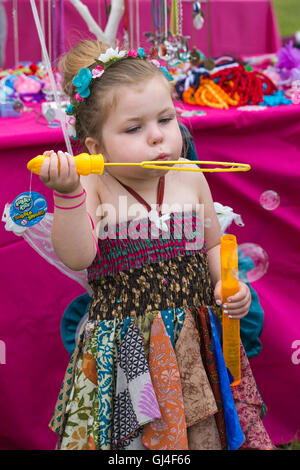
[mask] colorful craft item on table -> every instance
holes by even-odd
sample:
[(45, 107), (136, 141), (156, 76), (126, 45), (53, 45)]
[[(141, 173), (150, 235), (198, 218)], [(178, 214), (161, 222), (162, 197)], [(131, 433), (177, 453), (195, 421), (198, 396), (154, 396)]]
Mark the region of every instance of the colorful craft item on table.
[(297, 47), (293, 47), (293, 42), (291, 41), (277, 52), (278, 60), (276, 64), (276, 68), (280, 70), (287, 70), (300, 69), (300, 51)]
[(278, 90), (272, 95), (264, 95), (264, 99), (262, 103), (260, 103), (260, 104), (273, 107), (275, 106), (284, 105), (288, 105), (293, 103), (294, 102), (290, 99), (286, 98), (284, 95), (284, 90)]
[(275, 68), (274, 66), (268, 66), (263, 72), (265, 76), (268, 76), (271, 81), (278, 87), (280, 86), (280, 84), (282, 81), (281, 77), (279, 73)]
[[(229, 168), (198, 168), (187, 168), (168, 166), (165, 165), (173, 165), (178, 164), (178, 160), (172, 161), (161, 161), (157, 160), (153, 161), (145, 161), (138, 163), (105, 163), (102, 154), (92, 155), (86, 153), (82, 153), (77, 156), (73, 156), (78, 174), (83, 175), (93, 174), (91, 173), (102, 175), (105, 166), (138, 166), (150, 169), (158, 169), (178, 171), (189, 171), (212, 172), (224, 172), (247, 171), (251, 169), (250, 165), (241, 163), (231, 162), (198, 161), (197, 162), (202, 165), (218, 165), (227, 167)], [(26, 168), (31, 172), (39, 175), (41, 167), (45, 159), (50, 157), (49, 156), (39, 155), (38, 156), (29, 161)], [(191, 165), (191, 161), (180, 161), (180, 165)], [(58, 169), (59, 167), (59, 160), (58, 162)]]
[[(23, 102), (39, 102), (44, 99), (51, 100), (53, 99), (53, 93), (48, 74), (45, 73), (45, 69), (42, 64), (31, 63), (26, 64), (21, 64), (17, 67), (0, 71), (1, 89), (5, 91), (6, 96), (13, 98), (19, 97)], [(55, 75), (55, 80), (57, 88), (62, 93), (62, 78), (61, 74), (57, 72)]]
[(293, 82), (291, 88), (286, 91), (286, 96), (289, 98), (291, 98), (293, 104), (300, 104), (300, 80), (297, 80)]
[(182, 98), (185, 103), (193, 105), (196, 105), (196, 103), (195, 99), (194, 94), (196, 90), (194, 88), (190, 87), (188, 87), (182, 94)]
[(42, 97), (41, 91), (42, 89), (42, 84), (37, 80), (33, 78), (26, 76), (20, 75), (15, 82), (15, 89), (21, 99), (26, 102), (33, 101), (41, 102)]
[(186, 117), (201, 116), (206, 116), (206, 112), (205, 112), (201, 110), (181, 110), (179, 113), (181, 117), (186, 118)]
[[(277, 86), (285, 89), (291, 86), (293, 82), (300, 79), (300, 51), (297, 47), (293, 47), (293, 42), (291, 41), (284, 45), (277, 53), (277, 54), (268, 66), (262, 72), (269, 77)], [(263, 68), (262, 63), (259, 67)]]
[(249, 105), (247, 104), (257, 105), (263, 101), (264, 94), (265, 95), (273, 94), (278, 89), (274, 83), (266, 76), (260, 72), (250, 71), (250, 72), (245, 69), (244, 65), (240, 65), (239, 67), (228, 68), (211, 75), (210, 78), (215, 81), (218, 85), (232, 97), (237, 92), (239, 96), (238, 106)]
[(227, 109), (231, 106), (238, 106), (239, 97), (237, 93), (235, 93), (234, 98), (231, 98), (229, 94), (227, 93), (212, 80), (204, 78), (201, 78), (200, 85), (196, 91), (191, 86), (182, 94), (182, 98), (186, 103), (191, 104), (210, 107), (212, 108)]
[[(199, 84), (195, 83), (197, 78), (194, 72), (192, 74), (192, 80), (187, 78), (184, 84), (185, 88), (182, 92), (181, 99), (188, 104), (221, 109), (229, 109), (229, 107), (240, 107), (248, 105), (264, 105), (275, 106), (279, 104), (292, 104), (281, 92), (277, 93), (279, 91), (277, 87), (269, 77), (258, 71), (255, 71), (240, 64), (236, 64), (232, 67), (226, 66), (220, 70), (207, 76), (202, 75), (200, 79)], [(180, 85), (177, 84), (176, 90), (180, 92)], [(185, 86), (190, 82), (191, 86)]]
[[(229, 93), (227, 93), (211, 79), (202, 78), (199, 87), (194, 95), (196, 103), (201, 106), (208, 106), (214, 108), (227, 109), (231, 106), (237, 106), (239, 101), (239, 96), (236, 91), (232, 99)], [(233, 84), (231, 81), (230, 85), (232, 88)]]
[(15, 76), (22, 75), (31, 76), (35, 76), (39, 78), (43, 78), (43, 73), (41, 68), (39, 64), (31, 63), (22, 63), (17, 66), (17, 67), (4, 70), (1, 70), (0, 74), (0, 78), (4, 76), (11, 75)]
[[(21, 116), (21, 112), (23, 108), (23, 102), (21, 107), (18, 100), (9, 99), (8, 101), (6, 98), (6, 101), (1, 103), (1, 102), (0, 103), (0, 116), (6, 118), (15, 117), (19, 117)], [(1, 92), (0, 94), (0, 101), (1, 101)]]

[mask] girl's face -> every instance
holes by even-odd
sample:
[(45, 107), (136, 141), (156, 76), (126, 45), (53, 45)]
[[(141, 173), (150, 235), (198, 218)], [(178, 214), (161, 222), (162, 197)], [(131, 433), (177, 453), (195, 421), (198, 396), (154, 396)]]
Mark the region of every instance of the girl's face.
[[(148, 161), (157, 159), (178, 160), (181, 155), (182, 147), (182, 139), (169, 89), (163, 81), (157, 77), (146, 82), (141, 86), (124, 87), (120, 88), (116, 107), (111, 111), (103, 127), (102, 132), (104, 147), (102, 152), (106, 162), (137, 162)], [(141, 167), (114, 166), (105, 168), (112, 176), (121, 177), (125, 181), (157, 178), (167, 173), (168, 170), (145, 169)]]

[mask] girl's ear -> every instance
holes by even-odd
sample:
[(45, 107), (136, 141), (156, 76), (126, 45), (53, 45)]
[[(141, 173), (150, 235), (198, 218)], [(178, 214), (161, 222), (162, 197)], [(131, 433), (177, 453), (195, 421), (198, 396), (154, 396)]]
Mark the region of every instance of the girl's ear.
[(85, 141), (85, 145), (91, 155), (96, 155), (100, 153), (100, 146), (99, 141), (91, 137), (87, 137)]

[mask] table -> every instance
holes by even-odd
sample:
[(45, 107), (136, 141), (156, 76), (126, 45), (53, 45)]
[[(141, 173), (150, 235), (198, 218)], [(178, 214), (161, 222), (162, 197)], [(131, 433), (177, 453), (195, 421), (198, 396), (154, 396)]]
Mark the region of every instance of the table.
[[(276, 445), (293, 439), (300, 428), (300, 404), (299, 400), (300, 380), (300, 310), (297, 295), (300, 277), (299, 267), (300, 263), (300, 196), (299, 191), (300, 169), (300, 105), (285, 105), (274, 108), (269, 108), (263, 111), (239, 111), (233, 108), (226, 111), (198, 107), (206, 112), (207, 116), (186, 118), (182, 120), (192, 133), (199, 160), (237, 162), (251, 164), (251, 171), (244, 173), (205, 173), (212, 192), (214, 200), (233, 208), (235, 212), (241, 214), (246, 227), (239, 227), (232, 223), (227, 231), (236, 235), (238, 243), (255, 243), (262, 247), (269, 255), (269, 268), (265, 275), (251, 285), (257, 291), (264, 313), (264, 328), (261, 336), (262, 348), (260, 354), (250, 360), (258, 387), (269, 410), (264, 420), (265, 425)], [(276, 191), (280, 197), (280, 205), (276, 210), (270, 211), (263, 208), (259, 201), (261, 194), (267, 190)], [(185, 105), (189, 109), (194, 107)]]
[[(192, 133), (200, 160), (231, 161), (252, 164), (251, 172), (206, 175), (212, 190), (214, 200), (229, 206), (242, 215), (246, 227), (230, 226), (230, 232), (236, 234), (239, 243), (250, 242), (259, 244), (269, 254), (270, 266), (264, 277), (253, 283), (265, 313), (265, 322), (261, 338), (263, 346), (261, 353), (250, 360), (259, 389), (269, 410), (264, 422), (274, 443), (287, 442), (295, 436), (300, 421), (299, 396), (300, 339), (299, 308), (297, 298), (299, 282), (299, 236), (300, 232), (299, 209), (300, 106), (290, 105), (257, 112), (248, 112), (231, 109), (227, 111), (205, 109), (208, 115), (182, 119)], [(0, 449), (54, 449), (57, 437), (47, 428), (69, 358), (60, 337), (60, 326), (63, 313), (72, 300), (85, 292), (81, 286), (65, 276), (43, 259), (20, 238), (5, 230), (2, 223), (0, 233), (0, 248), (2, 291), (2, 302), (0, 336), (0, 388), (2, 398), (0, 402)], [(29, 190), (30, 176), (26, 169), (26, 164), (30, 158), (48, 149), (65, 149), (60, 129), (50, 129), (37, 123), (35, 113), (28, 113), (21, 118), (1, 119), (0, 134), (1, 201), (0, 210), (2, 214), (5, 203), (10, 202), (21, 192)], [(274, 189), (280, 196), (282, 204), (274, 211), (267, 211), (260, 206), (259, 197), (265, 189)], [(50, 212), (54, 212), (51, 193), (34, 174), (31, 188), (46, 196)]]
[[(210, 56), (219, 56), (223, 54), (244, 55), (256, 55), (277, 52), (281, 46), (281, 42), (271, 0), (210, 0), (210, 22), (206, 21), (202, 30), (196, 30), (192, 23), (192, 0), (183, 0), (183, 34), (191, 37), (189, 43), (190, 49), (195, 45), (207, 54), (210, 49)], [(19, 36), (19, 60), (37, 61), (41, 60), (41, 50), (34, 22), (29, 0), (18, 0)], [(64, 32), (65, 46), (67, 50), (82, 39), (88, 37), (96, 39), (88, 30), (86, 25), (77, 11), (69, 2), (64, 1)], [(6, 60), (4, 67), (13, 66), (15, 62), (13, 25), (12, 20), (12, 0), (5, 0), (4, 5), (7, 13), (8, 25), (8, 36), (6, 50)], [(140, 46), (148, 48), (148, 44), (142, 33), (152, 30), (151, 17), (151, 0), (140, 0)], [(94, 17), (98, 22), (98, 0), (83, 1), (89, 8)], [(48, 2), (45, 0), (45, 13), (46, 41), (48, 45)], [(105, 24), (104, 0), (101, 0), (101, 25)], [(123, 40), (123, 20), (121, 20), (118, 32), (118, 39)], [(207, 17), (207, 5), (202, 2), (204, 12)], [(57, 17), (59, 22), (59, 15), (58, 0), (56, 0), (57, 6)], [(136, 37), (134, 37), (134, 46), (138, 46)], [(52, 60), (54, 60), (54, 49), (52, 44)], [(40, 2), (36, 0), (38, 10)], [(58, 45), (58, 54), (62, 52)]]

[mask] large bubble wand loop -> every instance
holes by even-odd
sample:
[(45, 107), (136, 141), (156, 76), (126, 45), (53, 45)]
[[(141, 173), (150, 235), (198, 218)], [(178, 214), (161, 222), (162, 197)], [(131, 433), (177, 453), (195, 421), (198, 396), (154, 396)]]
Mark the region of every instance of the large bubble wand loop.
[[(225, 172), (248, 171), (251, 169), (250, 165), (246, 164), (231, 162), (198, 161), (183, 161), (179, 160), (169, 161), (161, 161), (157, 160), (153, 161), (145, 161), (138, 163), (105, 163), (102, 155), (92, 155), (85, 153), (74, 156), (76, 168), (79, 175), (97, 174), (101, 175), (104, 171), (104, 168), (108, 166), (139, 166), (143, 168), (154, 169), (180, 171), (220, 172)], [(33, 173), (39, 175), (41, 167), (45, 159), (50, 157), (49, 156), (39, 155), (38, 156), (29, 161), (26, 168)], [(170, 166), (169, 165), (173, 165), (178, 164), (183, 165), (187, 164), (216, 165), (227, 166), (230, 168), (181, 168)], [(58, 162), (58, 169), (59, 167), (59, 160)]]
[[(32, 10), (37, 30), (42, 50), (43, 54), (43, 60), (45, 61), (45, 65), (48, 73), (51, 86), (54, 96), (57, 107), (58, 110), (62, 110), (61, 103), (58, 95), (54, 77), (52, 70), (51, 65), (46, 46), (44, 36), (39, 18), (36, 6), (34, 0), (30, 0)], [(70, 155), (74, 155), (72, 149), (69, 136), (66, 129), (66, 123), (65, 112), (61, 112), (59, 115), (59, 120), (60, 120), (65, 142), (67, 150)]]

